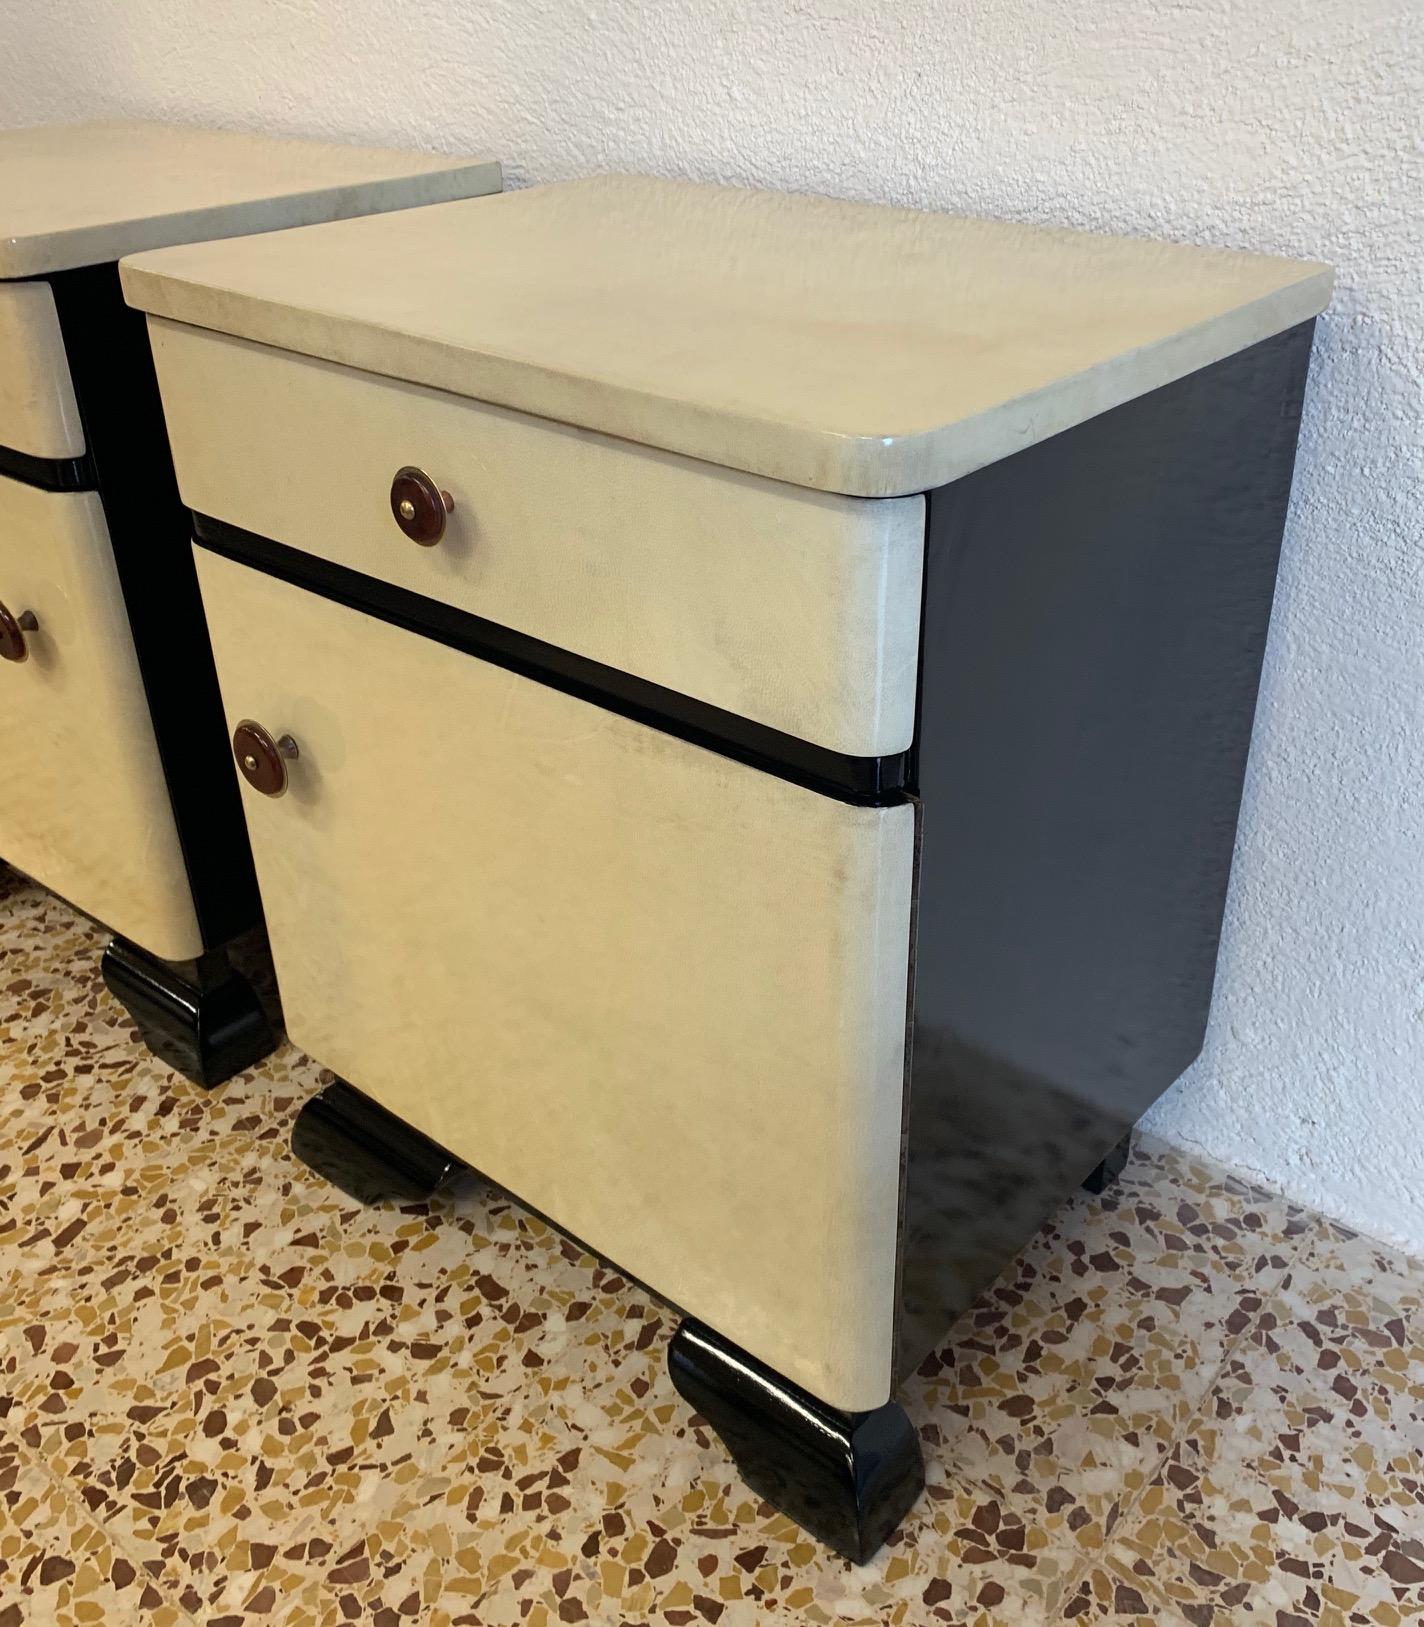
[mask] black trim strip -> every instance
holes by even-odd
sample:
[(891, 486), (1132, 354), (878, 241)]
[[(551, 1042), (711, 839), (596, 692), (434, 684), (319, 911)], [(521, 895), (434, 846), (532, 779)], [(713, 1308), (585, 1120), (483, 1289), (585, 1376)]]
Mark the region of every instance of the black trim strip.
[(316, 557), (210, 517), (193, 514), (194, 540), (207, 550), (258, 569), (304, 589), (693, 743), (841, 801), (866, 805), (886, 805), (904, 801), (908, 752), (882, 757), (857, 757), (835, 752), (610, 667), (441, 602)]
[(124, 303), (116, 263), (55, 273), (48, 276), (92, 464), (204, 947), (213, 950), (262, 921), (260, 901), (197, 580), (189, 517), (178, 492), (144, 315)]
[(60, 493), (93, 490), (97, 483), (92, 461), (87, 455), (60, 459), (37, 457), (0, 444), (0, 476), (46, 491)]

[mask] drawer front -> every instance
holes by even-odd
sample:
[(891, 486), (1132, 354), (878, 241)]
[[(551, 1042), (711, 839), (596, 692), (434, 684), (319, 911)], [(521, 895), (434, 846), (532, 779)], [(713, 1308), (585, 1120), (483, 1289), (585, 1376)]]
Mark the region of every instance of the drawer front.
[(288, 1029), (296, 1045), (682, 1307), (829, 1402), (854, 1410), (883, 1403), (890, 1388), (914, 814), (911, 806), (857, 807), (815, 794), (200, 549), (199, 572), (230, 727), (248, 717), (299, 745), (285, 796), (242, 788)]
[[(884, 756), (907, 750), (913, 738), (924, 517), (923, 497), (868, 501), (815, 493), (323, 362), (158, 320), (149, 322), (184, 502), (197, 511), (468, 612), (822, 747), (853, 756)], [(391, 477), (405, 465), (422, 466), (455, 501), (443, 540), (428, 548), (407, 540), (390, 513)]]
[(25, 637), (26, 660), (0, 660), (0, 759), (6, 766), (5, 793), (0, 800), (0, 856), (114, 930), (164, 959), (186, 959), (201, 953), (201, 938), (100, 502), (93, 493), (54, 494), (0, 478), (0, 600), (16, 620), (28, 610), (39, 626)]
[(52, 292), (45, 282), (0, 283), (0, 445), (33, 457), (68, 458), (83, 455), (85, 441)]

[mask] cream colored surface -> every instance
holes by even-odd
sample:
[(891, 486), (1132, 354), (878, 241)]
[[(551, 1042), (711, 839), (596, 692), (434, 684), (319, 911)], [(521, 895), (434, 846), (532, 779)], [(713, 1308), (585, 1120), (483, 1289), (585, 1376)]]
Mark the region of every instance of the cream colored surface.
[(135, 250), (255, 232), (499, 191), (501, 168), (495, 161), (284, 139), (192, 127), (117, 121), (27, 128), (0, 133), (0, 277), (15, 278), (114, 260)]
[(913, 823), (911, 807), (859, 808), (818, 796), (198, 549), (198, 566), (230, 723), (249, 716), (300, 743), (289, 793), (276, 801), (242, 787), (284, 1005), (293, 1042), (635, 1275), (822, 1398), (849, 1409), (875, 1406), (889, 1396)]
[(40, 629), (29, 636), (30, 659), (18, 664), (0, 661), (0, 760), (5, 766), (5, 794), (0, 800), (0, 856), (117, 932), (164, 959), (186, 959), (201, 953), (201, 939), (99, 499), (93, 493), (51, 494), (0, 477), (0, 598), (15, 616), (33, 610)]
[(631, 177), (606, 177), (386, 218), (329, 225), (270, 241), (188, 247), (131, 261), (123, 268), (127, 298), (149, 312), (433, 386), (808, 487), (867, 496), (906, 494), (943, 484), (1319, 313), (1330, 297), (1331, 271), (1319, 264), (777, 194)]
[[(906, 751), (913, 740), (924, 522), (922, 497), (870, 502), (815, 493), (153, 318), (153, 343), (183, 498), (197, 510), (468, 611), (822, 746), (857, 756)], [(420, 464), (455, 499), (445, 538), (432, 548), (414, 545), (400, 531), (389, 510), (389, 480), (404, 463)]]
[(43, 458), (66, 458), (81, 455), (86, 446), (52, 293), (46, 283), (0, 284), (0, 446)]

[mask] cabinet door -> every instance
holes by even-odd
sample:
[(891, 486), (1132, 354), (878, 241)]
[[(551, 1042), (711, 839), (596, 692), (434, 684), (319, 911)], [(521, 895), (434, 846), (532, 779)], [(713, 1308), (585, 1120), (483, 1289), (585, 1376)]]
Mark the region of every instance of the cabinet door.
[(0, 800), (0, 856), (114, 930), (164, 959), (188, 959), (201, 953), (202, 941), (100, 500), (94, 493), (53, 494), (0, 478), (0, 599), (15, 617), (31, 611), (39, 626), (27, 639), (28, 658), (17, 664), (0, 661), (0, 759), (6, 766), (5, 795)]
[(199, 549), (199, 571), (230, 727), (247, 716), (299, 742), (287, 795), (270, 800), (244, 784), (244, 798), (290, 1036), (311, 1055), (649, 1285), (828, 1402), (851, 1409), (875, 1407), (890, 1393), (914, 819), (911, 806), (855, 807), (811, 792)]

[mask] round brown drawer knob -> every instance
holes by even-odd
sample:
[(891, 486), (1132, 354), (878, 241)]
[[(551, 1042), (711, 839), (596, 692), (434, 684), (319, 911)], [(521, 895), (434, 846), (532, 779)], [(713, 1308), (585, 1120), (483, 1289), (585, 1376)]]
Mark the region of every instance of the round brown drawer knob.
[(25, 634), (37, 631), (38, 623), (33, 611), (23, 611), (16, 617), (0, 602), (0, 657), (11, 662), (22, 662), (28, 659), (29, 651)]
[(439, 488), (425, 471), (413, 466), (406, 466), (399, 470), (392, 481), (390, 499), (393, 516), (405, 535), (422, 546), (433, 546), (445, 533), (447, 517), (454, 505), (450, 493)]
[(251, 720), (242, 720), (234, 731), (232, 745), (238, 768), (250, 785), (265, 795), (276, 797), (285, 794), (289, 783), (287, 763), (299, 757), (297, 742), (288, 734), (276, 739), (261, 725)]

